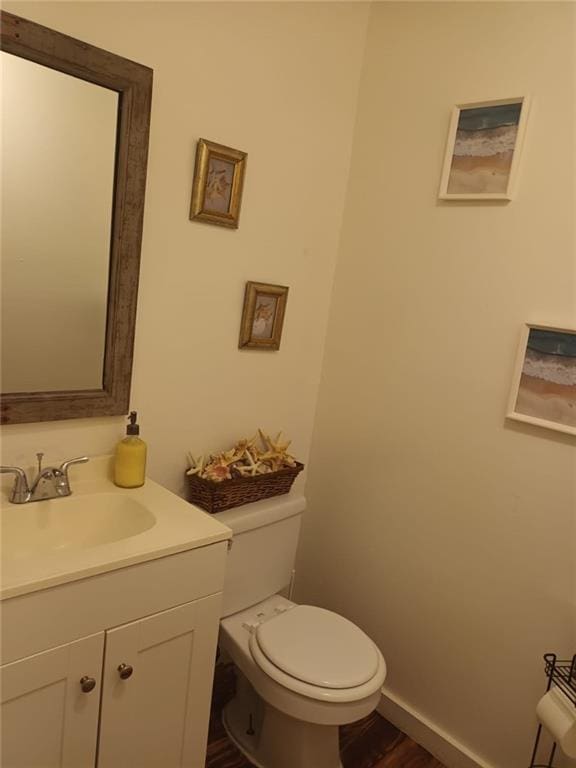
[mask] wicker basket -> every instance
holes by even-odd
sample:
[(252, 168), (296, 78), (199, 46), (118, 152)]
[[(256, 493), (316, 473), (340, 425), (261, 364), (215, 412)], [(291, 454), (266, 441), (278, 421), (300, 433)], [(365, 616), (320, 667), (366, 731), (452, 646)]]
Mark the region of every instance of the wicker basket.
[(297, 461), (295, 467), (289, 467), (262, 475), (242, 477), (216, 482), (194, 475), (188, 476), (189, 488), (188, 498), (190, 502), (213, 514), (232, 508), (289, 492), (293, 482), (297, 475), (305, 466)]

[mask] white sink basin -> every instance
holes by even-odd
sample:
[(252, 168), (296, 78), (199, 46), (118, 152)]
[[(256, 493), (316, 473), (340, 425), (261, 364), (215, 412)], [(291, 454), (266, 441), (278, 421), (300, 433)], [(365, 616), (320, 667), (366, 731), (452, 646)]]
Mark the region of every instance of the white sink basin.
[(157, 523), (154, 514), (144, 505), (130, 496), (113, 493), (95, 493), (20, 505), (13, 505), (2, 514), (2, 554), (13, 560), (20, 560), (73, 549), (85, 549), (126, 539), (137, 535), (151, 528)]
[(95, 457), (87, 464), (71, 468), (72, 495), (66, 498), (16, 505), (8, 501), (11, 478), (6, 479), (0, 495), (1, 547), (0, 570), (0, 599), (4, 600), (102, 573), (229, 539), (232, 531), (215, 519), (149, 479), (142, 488), (120, 489), (112, 483), (112, 457)]

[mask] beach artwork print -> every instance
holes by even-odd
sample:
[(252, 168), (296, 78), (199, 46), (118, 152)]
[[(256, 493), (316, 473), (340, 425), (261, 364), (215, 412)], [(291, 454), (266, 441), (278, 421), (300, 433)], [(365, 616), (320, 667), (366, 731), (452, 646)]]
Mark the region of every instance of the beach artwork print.
[(510, 199), (514, 172), (516, 168), (525, 113), (525, 99), (517, 99), (512, 101), (457, 106), (453, 115), (441, 187), (441, 198), (471, 199), (492, 198)]
[(523, 339), (511, 400), (509, 417), (514, 418), (576, 435), (576, 330), (557, 329), (538, 326), (527, 326)]

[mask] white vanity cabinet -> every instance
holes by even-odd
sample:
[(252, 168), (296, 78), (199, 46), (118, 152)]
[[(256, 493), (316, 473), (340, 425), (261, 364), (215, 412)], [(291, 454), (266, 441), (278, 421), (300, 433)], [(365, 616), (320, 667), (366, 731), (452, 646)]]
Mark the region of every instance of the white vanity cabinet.
[(111, 630), (107, 634), (103, 681), (98, 768), (119, 768), (124, 765), (145, 768), (204, 766), (207, 719), (210, 701), (215, 644), (214, 628), (218, 626), (221, 600), (219, 595), (199, 600)]
[(2, 722), (0, 765), (4, 768), (200, 768), (204, 766), (214, 662), (219, 622), (227, 545), (225, 541), (5, 600), (2, 604), (2, 665), (1, 670)]
[[(99, 710), (99, 695), (104, 643), (104, 632), (2, 666), (0, 671), (2, 718), (0, 765), (6, 768), (87, 768), (95, 765)], [(81, 682), (86, 688), (95, 685), (90, 693), (82, 693)]]

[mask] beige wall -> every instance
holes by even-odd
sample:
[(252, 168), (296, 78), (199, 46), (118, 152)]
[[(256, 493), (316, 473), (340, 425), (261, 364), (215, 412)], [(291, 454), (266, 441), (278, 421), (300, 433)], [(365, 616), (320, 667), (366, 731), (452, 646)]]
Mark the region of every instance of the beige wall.
[(1, 113), (2, 168), (1, 287), (1, 391), (6, 392), (101, 388), (105, 340), (111, 218), (118, 102), (117, 93), (4, 52), (0, 56), (2, 106)]
[[(574, 653), (575, 439), (554, 432), (507, 422), (504, 416), (521, 323), (529, 321), (576, 327), (574, 236), (574, 5), (547, 3), (374, 3), (361, 85), (351, 172), (307, 488), (310, 506), (304, 530), (298, 577), (300, 598), (331, 607), (356, 621), (377, 640), (389, 663), (388, 691), (496, 768), (525, 768), (534, 736), (534, 707), (543, 687), (541, 656), (544, 652)], [(451, 107), (455, 103), (531, 93), (533, 99), (517, 199), (509, 204), (439, 203), (437, 194)]]
[[(173, 490), (181, 489), (186, 449), (197, 451), (221, 448), (259, 426), (270, 431), (284, 429), (292, 439), (296, 455), (307, 461), (348, 168), (368, 10), (364, 4), (286, 3), (5, 3), (7, 9), (154, 68), (154, 85), (150, 153), (131, 407), (139, 409), (143, 437), (149, 442), (149, 474)], [(199, 136), (247, 151), (249, 155), (239, 230), (233, 231), (188, 220), (195, 148)], [(36, 450), (44, 450), (47, 458), (108, 452), (123, 433), (123, 419), (107, 418), (4, 428), (4, 461), (31, 465)], [(281, 350), (274, 353), (237, 350), (245, 280), (257, 280), (290, 286)]]

